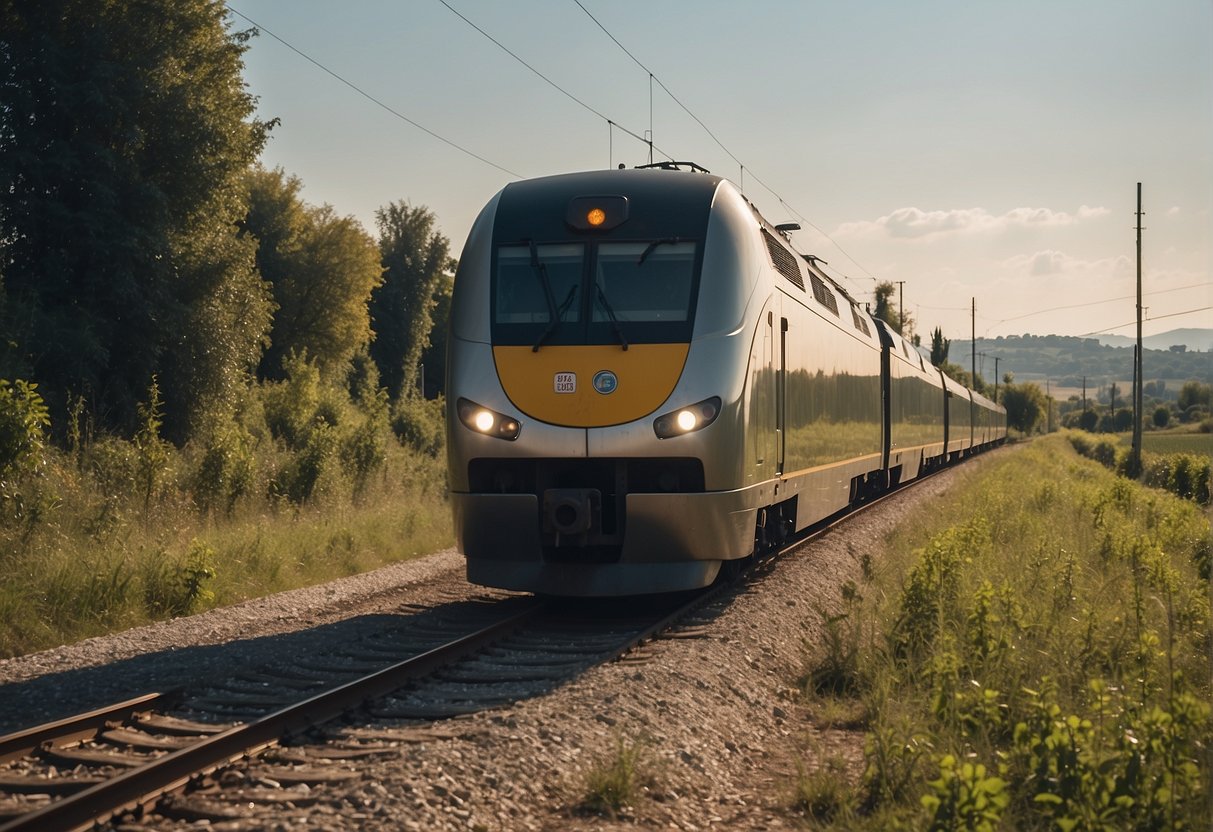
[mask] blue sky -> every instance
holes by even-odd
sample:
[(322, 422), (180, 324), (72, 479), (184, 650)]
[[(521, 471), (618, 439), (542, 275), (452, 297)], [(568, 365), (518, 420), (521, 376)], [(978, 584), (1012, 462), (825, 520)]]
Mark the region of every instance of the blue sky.
[[(375, 208), (397, 199), (430, 207), (457, 255), (478, 210), (513, 178), (646, 162), (648, 149), (600, 116), (641, 135), (652, 127), (656, 147), (738, 182), (770, 221), (802, 221), (794, 242), (804, 252), (820, 255), (854, 297), (870, 300), (875, 278), (904, 282), (905, 305), (924, 337), (938, 324), (949, 337), (968, 338), (970, 298), (977, 298), (977, 335), (1087, 334), (1134, 321), (1136, 182), (1143, 182), (1146, 335), (1181, 327), (1213, 327), (1213, 304), (1213, 4), (1209, 0), (964, 2), (741, 3), (580, 0), (587, 10), (677, 98), (677, 103), (572, 0), (446, 0), (455, 9), (572, 96), (556, 90), (437, 0), (234, 0), (228, 5), (265, 28), (245, 55), (245, 78), (264, 118), (280, 118), (262, 160), (302, 179), (305, 199), (357, 218), (373, 233)], [(267, 34), (271, 32), (389, 107), (492, 164), (467, 155), (379, 107)]]

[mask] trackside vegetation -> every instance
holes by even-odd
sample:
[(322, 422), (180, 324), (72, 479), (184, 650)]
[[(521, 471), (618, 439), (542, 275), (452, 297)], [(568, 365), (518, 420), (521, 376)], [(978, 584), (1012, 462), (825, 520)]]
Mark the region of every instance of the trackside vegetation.
[(1132, 481), (1079, 454), (1067, 438), (1054, 435), (957, 475), (964, 481), (927, 517), (919, 517), (881, 542), (859, 584), (848, 584), (826, 623), (830, 637), (808, 653), (802, 687), (817, 722), (864, 730), (866, 770), (859, 785), (805, 815), (816, 828), (863, 829), (1003, 830), (1206, 829), (1209, 817), (1213, 728), (1211, 717), (1210, 563), (1213, 547), (1208, 514), (1194, 501)]
[(8, 656), (362, 571), (451, 545), (442, 451), (441, 401), (413, 400), (394, 409), (373, 382), (354, 392), (322, 379), (318, 366), (300, 355), (286, 360), (284, 380), (250, 386), (234, 416), (179, 449), (161, 438), (163, 406), (155, 383), (137, 409), (141, 422), (130, 439), (108, 434), (93, 436), (73, 422), (66, 449), (46, 442), (50, 420), (35, 384), (0, 381), (0, 656)]

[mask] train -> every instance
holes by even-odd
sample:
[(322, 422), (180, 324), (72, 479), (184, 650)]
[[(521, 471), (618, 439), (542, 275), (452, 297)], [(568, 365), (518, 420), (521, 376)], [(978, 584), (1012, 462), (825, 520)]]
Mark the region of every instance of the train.
[(792, 224), (772, 225), (732, 182), (688, 163), (667, 164), (563, 174), (512, 182), (491, 198), (474, 222), (458, 263), (450, 311), (446, 384), (447, 470), (456, 539), (473, 584), (557, 596), (630, 596), (698, 589), (812, 526), (873, 496), (1006, 440), (1005, 409), (942, 373), (901, 336), (852, 298), (817, 259), (792, 248)]

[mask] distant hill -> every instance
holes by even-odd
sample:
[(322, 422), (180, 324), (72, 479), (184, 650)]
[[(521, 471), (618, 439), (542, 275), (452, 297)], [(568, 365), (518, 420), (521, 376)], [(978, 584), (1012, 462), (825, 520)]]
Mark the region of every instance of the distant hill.
[[(1173, 346), (1184, 345), (1188, 350), (1213, 351), (1213, 329), (1183, 328), (1151, 336), (1143, 336), (1143, 346), (1148, 349), (1166, 350)], [(1095, 336), (1102, 344), (1115, 347), (1132, 347), (1136, 341), (1135, 336), (1107, 335)]]
[[(1099, 339), (1049, 335), (1043, 336), (1026, 335), (977, 340), (977, 351), (987, 357), (979, 362), (979, 374), (990, 380), (994, 374), (994, 356), (999, 359), (999, 376), (1011, 371), (1017, 381), (1049, 379), (1054, 387), (1079, 388), (1085, 375), (1089, 389), (1111, 381), (1126, 382), (1133, 378), (1133, 356), (1132, 339), (1126, 347), (1102, 344)], [(1143, 381), (1166, 380), (1173, 395), (1185, 379), (1213, 383), (1213, 351), (1197, 351), (1189, 342), (1183, 351), (1169, 349), (1174, 333), (1166, 333), (1143, 341)], [(967, 370), (971, 365), (970, 341), (952, 341), (948, 358)], [(1175, 333), (1203, 333), (1206, 339), (1213, 335), (1213, 330), (1175, 330)], [(1160, 342), (1167, 344), (1161, 350), (1150, 346)]]

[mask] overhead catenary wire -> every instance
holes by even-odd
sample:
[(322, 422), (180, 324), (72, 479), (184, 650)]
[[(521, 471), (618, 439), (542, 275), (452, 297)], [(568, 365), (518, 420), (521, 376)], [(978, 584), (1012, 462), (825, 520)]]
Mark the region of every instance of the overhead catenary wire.
[(238, 10), (229, 3), (227, 9), (253, 26), (257, 30), (266, 34), (346, 86), (392, 115), (466, 155), (520, 180), (526, 177), (484, 157), (464, 147), (415, 121), (364, 90), (284, 39)]
[(472, 28), (553, 88), (591, 113), (607, 122), (611, 126), (616, 127), (636, 139), (657, 150), (672, 161), (673, 157), (660, 148), (654, 146), (651, 140), (647, 139), (607, 116), (553, 81), (466, 16), (452, 6), (445, 0), (438, 0), (442, 5)]
[[(782, 207), (799, 220), (813, 229), (832, 244), (845, 257), (857, 267), (869, 278), (879, 283), (879, 279), (874, 276), (827, 233), (788, 203), (785, 199), (747, 166), (723, 143), (701, 118), (688, 108), (651, 69), (642, 62), (591, 13), (580, 0), (572, 0), (594, 23), (613, 42), (664, 91), (683, 111), (687, 113), (738, 166), (744, 180), (744, 171), (748, 170), (750, 177), (775, 198)], [(854, 279), (843, 273), (844, 278), (854, 283)], [(741, 188), (744, 192), (744, 181)]]
[[(1150, 316), (1142, 319), (1144, 321), (1151, 321), (1158, 320), (1213, 310), (1213, 305), (1199, 308), (1161, 315)], [(1082, 334), (1078, 337), (1108, 333), (1114, 330), (1135, 325), (1136, 320), (1125, 323)]]
[[(995, 321), (984, 331), (983, 336), (996, 326), (1006, 323), (1048, 313), (1092, 306), (1136, 298), (1136, 294), (1066, 305), (1050, 307), (1016, 316)], [(1213, 282), (1205, 282), (1170, 288), (1151, 291), (1146, 293), (1148, 297), (1197, 288), (1213, 286)]]

